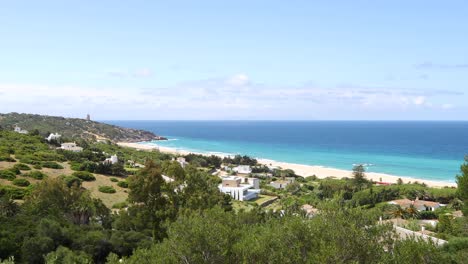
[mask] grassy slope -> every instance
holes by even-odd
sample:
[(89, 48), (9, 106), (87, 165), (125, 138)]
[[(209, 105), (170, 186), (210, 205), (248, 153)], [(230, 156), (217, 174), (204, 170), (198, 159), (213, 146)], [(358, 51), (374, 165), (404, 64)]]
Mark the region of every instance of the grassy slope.
[[(101, 199), (105, 205), (111, 208), (113, 204), (125, 201), (128, 198), (127, 189), (117, 186), (117, 182), (111, 182), (110, 177), (119, 178), (115, 176), (109, 176), (98, 174), (94, 174), (96, 178), (96, 181), (88, 182), (83, 182), (82, 186), (90, 191), (93, 197)], [(54, 169), (44, 168), (38, 171), (41, 171), (48, 175), (48, 177), (57, 177), (61, 175), (71, 175), (74, 171), (70, 169), (69, 163), (60, 163), (65, 169)], [(113, 194), (109, 194), (98, 192), (98, 186), (108, 185), (114, 187), (117, 192)], [(7, 162), (0, 162), (0, 170), (9, 168), (13, 167), (17, 163)], [(17, 175), (17, 178), (23, 178), (29, 180), (32, 185), (41, 181), (19, 175)], [(0, 179), (0, 185), (9, 185), (14, 186), (12, 182), (4, 179)], [(22, 174), (29, 172), (27, 171), (22, 171)], [(15, 187), (22, 188), (22, 187), (15, 186)]]

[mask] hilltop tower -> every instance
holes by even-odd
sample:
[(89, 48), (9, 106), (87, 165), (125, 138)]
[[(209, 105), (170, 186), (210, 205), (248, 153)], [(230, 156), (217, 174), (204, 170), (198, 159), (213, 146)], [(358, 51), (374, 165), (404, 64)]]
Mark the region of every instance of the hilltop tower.
[(88, 121), (92, 120), (90, 118), (90, 114), (87, 114), (86, 119)]

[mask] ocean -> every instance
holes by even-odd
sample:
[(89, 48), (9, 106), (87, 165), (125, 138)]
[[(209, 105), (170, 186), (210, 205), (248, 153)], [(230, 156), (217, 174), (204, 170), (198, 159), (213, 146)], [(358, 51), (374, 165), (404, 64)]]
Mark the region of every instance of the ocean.
[(354, 164), (366, 164), (367, 171), (431, 180), (454, 182), (464, 157), (468, 152), (468, 122), (422, 121), (104, 121), (104, 122), (130, 128), (144, 129), (169, 138), (168, 141), (149, 142), (144, 144), (156, 144), (167, 147), (205, 153), (243, 154), (255, 157), (300, 164), (313, 165), (351, 170)]

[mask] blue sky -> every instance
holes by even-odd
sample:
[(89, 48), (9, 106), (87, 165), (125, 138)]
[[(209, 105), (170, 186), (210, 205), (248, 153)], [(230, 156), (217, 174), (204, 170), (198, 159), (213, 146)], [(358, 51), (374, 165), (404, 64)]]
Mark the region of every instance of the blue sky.
[(468, 120), (468, 1), (253, 1), (33, 1), (3, 1), (0, 10), (0, 112), (23, 112), (82, 117), (89, 113), (96, 119), (315, 119), (354, 120), (359, 119), (384, 120)]

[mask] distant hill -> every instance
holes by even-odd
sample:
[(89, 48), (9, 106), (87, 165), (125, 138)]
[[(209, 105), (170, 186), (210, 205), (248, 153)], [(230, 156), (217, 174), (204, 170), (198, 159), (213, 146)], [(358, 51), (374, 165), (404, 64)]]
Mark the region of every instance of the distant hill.
[(151, 132), (147, 131), (121, 127), (102, 123), (84, 119), (74, 118), (68, 118), (53, 116), (13, 113), (6, 114), (0, 114), (0, 126), (4, 129), (12, 129), (17, 126), (29, 131), (36, 129), (42, 134), (46, 134), (50, 132), (57, 133), (70, 138), (75, 137), (99, 139), (107, 139), (116, 142), (134, 142), (156, 140), (165, 138), (160, 137)]

